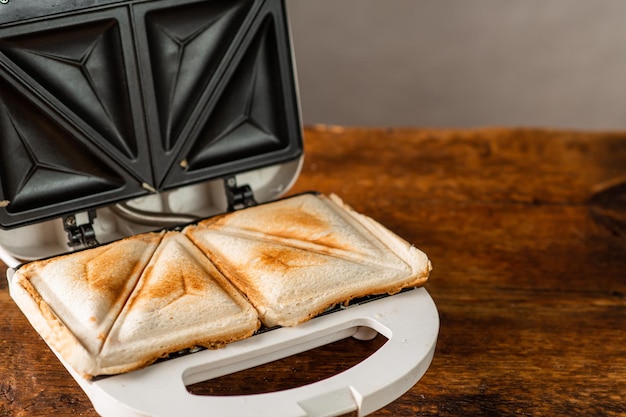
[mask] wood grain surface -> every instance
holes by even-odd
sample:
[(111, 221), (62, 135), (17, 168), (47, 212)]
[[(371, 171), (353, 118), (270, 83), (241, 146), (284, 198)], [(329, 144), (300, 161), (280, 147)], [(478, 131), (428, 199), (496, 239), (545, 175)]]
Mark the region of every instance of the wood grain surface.
[[(426, 252), (435, 266), (426, 287), (439, 308), (441, 326), (435, 357), (426, 375), (408, 392), (373, 415), (384, 416), (625, 416), (626, 406), (626, 134), (529, 129), (433, 130), (421, 129), (373, 129), (318, 126), (305, 130), (305, 160), (302, 173), (290, 194), (310, 190), (337, 194), (359, 211), (369, 215)], [(89, 401), (11, 301), (4, 278), (0, 282), (0, 416), (96, 416)], [(348, 339), (305, 354), (197, 385), (195, 393), (228, 395), (289, 388), (323, 378), (347, 368), (377, 349), (385, 340), (380, 337), (369, 343)]]

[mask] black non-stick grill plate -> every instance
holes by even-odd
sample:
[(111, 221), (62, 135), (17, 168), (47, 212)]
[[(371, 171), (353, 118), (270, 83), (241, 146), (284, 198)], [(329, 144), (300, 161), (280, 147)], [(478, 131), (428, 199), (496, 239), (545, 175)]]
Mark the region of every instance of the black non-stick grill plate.
[(88, 2), (15, 0), (0, 6), (0, 227), (9, 228), (44, 220), (198, 182), (226, 176), (295, 159), (303, 152), (289, 35), (282, 0), (130, 1), (94, 1)]

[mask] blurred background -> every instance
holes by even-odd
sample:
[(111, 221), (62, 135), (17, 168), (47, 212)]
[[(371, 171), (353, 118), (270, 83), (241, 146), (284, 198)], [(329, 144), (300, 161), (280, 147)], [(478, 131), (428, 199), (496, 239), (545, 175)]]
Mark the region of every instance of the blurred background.
[(466, 127), (485, 126), (522, 126), (568, 128), (591, 130), (624, 130), (626, 124), (626, 0), (527, 0), (521, 1), (477, 0), (287, 0), (297, 66), (304, 123), (374, 126)]

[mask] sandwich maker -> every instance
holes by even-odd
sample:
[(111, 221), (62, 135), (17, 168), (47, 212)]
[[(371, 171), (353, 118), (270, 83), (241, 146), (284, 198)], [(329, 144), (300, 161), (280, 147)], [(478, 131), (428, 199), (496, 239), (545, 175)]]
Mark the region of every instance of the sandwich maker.
[[(303, 149), (298, 97), (284, 0), (0, 0), (0, 257), (9, 267), (7, 276), (11, 290), (11, 278), (18, 264), (112, 241), (130, 235), (165, 228), (279, 198), (296, 180), (302, 163)], [(207, 415), (332, 416), (348, 413), (368, 414), (398, 398), (421, 378), (432, 360), (439, 328), (438, 312), (426, 289), (420, 288), (342, 308), (293, 328), (276, 328), (216, 350), (204, 350), (170, 359), (127, 374), (86, 380), (65, 366), (91, 400), (96, 411), (103, 416), (203, 416)], [(379, 333), (389, 339), (378, 351), (354, 367), (321, 381), (289, 390), (244, 396), (199, 396), (186, 391), (188, 385), (259, 365), (346, 338), (368, 339)]]

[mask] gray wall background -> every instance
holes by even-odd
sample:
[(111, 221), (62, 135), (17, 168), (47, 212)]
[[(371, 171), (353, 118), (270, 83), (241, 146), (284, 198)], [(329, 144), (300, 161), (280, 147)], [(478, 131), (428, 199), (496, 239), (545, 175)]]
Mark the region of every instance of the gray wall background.
[(626, 0), (533, 0), (513, 1), (489, 0), (287, 0), (299, 81), (303, 118), (306, 124), (324, 123), (341, 125), (449, 127), (502, 126), (560, 127), (593, 130), (620, 130), (626, 128)]

